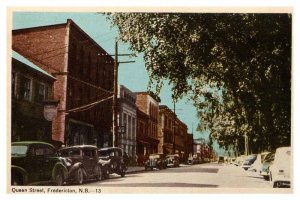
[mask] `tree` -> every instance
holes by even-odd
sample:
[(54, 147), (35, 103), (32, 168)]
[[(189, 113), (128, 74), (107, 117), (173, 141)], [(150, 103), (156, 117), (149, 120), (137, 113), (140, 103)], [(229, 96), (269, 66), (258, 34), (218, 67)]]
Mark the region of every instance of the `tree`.
[[(247, 134), (251, 141), (252, 151), (271, 149), (284, 145), (290, 145), (291, 123), (291, 14), (214, 14), (192, 13), (109, 13), (108, 17), (114, 25), (119, 28), (119, 36), (121, 40), (130, 44), (131, 50), (143, 53), (146, 65), (151, 77), (151, 81), (156, 84), (159, 91), (163, 79), (167, 79), (173, 86), (174, 98), (179, 98), (191, 91), (195, 106), (198, 110), (200, 121), (199, 130), (210, 129), (212, 138), (217, 140), (221, 146), (227, 146), (236, 142), (242, 147), (243, 135)], [(225, 118), (227, 125), (223, 123)]]

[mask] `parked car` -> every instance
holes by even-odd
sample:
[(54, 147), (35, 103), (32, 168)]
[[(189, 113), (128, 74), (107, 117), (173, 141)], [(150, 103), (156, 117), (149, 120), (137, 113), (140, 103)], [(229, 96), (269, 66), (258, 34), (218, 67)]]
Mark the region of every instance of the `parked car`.
[(261, 171), (260, 175), (261, 174), (265, 180), (269, 180), (269, 168), (272, 163), (273, 163), (274, 159), (274, 157), (275, 153), (273, 152), (272, 152), (268, 154), (265, 158), (262, 165)]
[(148, 159), (145, 164), (145, 170), (149, 169), (148, 168), (152, 170), (155, 168), (158, 169), (166, 169), (167, 167), (167, 162), (164, 154), (150, 154)]
[(242, 168), (247, 171), (255, 161), (257, 159), (257, 155), (253, 154), (254, 155), (249, 155), (245, 160), (243, 163)]
[(229, 161), (230, 164), (234, 164), (236, 159), (235, 157), (231, 157)]
[(263, 152), (259, 154), (257, 154), (257, 157), (253, 164), (250, 166), (249, 170), (251, 171), (258, 172), (260, 175), (261, 171), (262, 165), (265, 158), (270, 152)]
[(242, 156), (238, 156), (235, 161), (234, 164), (236, 166), (241, 166), (244, 162), (246, 158), (246, 156), (244, 155), (240, 155)]
[(290, 187), (290, 176), (291, 162), (290, 164), (291, 156), (291, 148), (289, 147), (279, 147), (281, 148), (277, 148), (275, 153), (273, 165), (270, 165), (270, 169), (269, 174), (270, 178), (269, 179), (271, 184), (274, 188), (281, 187)]
[(187, 161), (187, 164), (190, 165), (196, 164), (196, 158), (191, 156), (190, 156)]
[(65, 158), (66, 165), (68, 170), (68, 177), (67, 181), (70, 182), (74, 182), (77, 184), (83, 184), (84, 180), (91, 179), (101, 180), (102, 178), (102, 172), (103, 172), (101, 163), (99, 161), (97, 150), (98, 150), (96, 146), (88, 145), (77, 145), (79, 146), (74, 146), (63, 148), (58, 151), (58, 155), (64, 158)]
[(66, 167), (61, 160), (57, 155), (56, 149), (50, 144), (44, 142), (30, 141), (25, 141), (21, 142), (13, 142), (11, 148), (11, 185), (53, 185), (63, 185), (65, 179), (68, 178), (67, 168)]
[(225, 161), (225, 160), (224, 156), (219, 156), (218, 163), (221, 164), (219, 163), (224, 163)]
[(108, 178), (110, 173), (111, 174), (115, 173), (123, 177), (124, 177), (126, 173), (127, 169), (126, 162), (125, 164), (123, 156), (123, 151), (121, 148), (115, 147), (111, 147), (107, 148), (103, 148), (98, 150), (98, 153), (100, 161), (102, 162), (104, 167), (106, 171), (106, 178)]
[(175, 154), (176, 155), (167, 155), (166, 157), (167, 163), (167, 167), (179, 167), (180, 163), (179, 158), (179, 156)]

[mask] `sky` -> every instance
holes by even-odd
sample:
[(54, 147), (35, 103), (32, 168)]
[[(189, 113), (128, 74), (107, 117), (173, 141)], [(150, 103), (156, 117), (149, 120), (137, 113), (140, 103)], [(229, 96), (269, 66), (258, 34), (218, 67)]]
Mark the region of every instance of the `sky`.
[[(117, 27), (112, 27), (110, 23), (103, 14), (99, 13), (66, 12), (13, 12), (13, 29), (18, 29), (55, 24), (66, 23), (67, 19), (71, 19), (78, 25), (92, 38), (110, 54), (114, 54), (115, 40), (118, 34)], [(120, 64), (118, 83), (124, 85), (132, 91), (134, 92), (141, 91), (146, 91), (148, 85), (149, 77), (142, 54), (140, 54), (136, 57), (119, 57), (119, 61), (135, 60), (135, 63), (124, 64)], [(194, 134), (194, 138), (204, 137), (207, 142), (208, 133), (202, 133), (195, 131), (199, 121), (196, 110), (191, 101), (187, 101), (187, 97), (184, 97), (176, 103), (176, 113), (179, 119), (185, 123), (188, 127), (188, 132)], [(173, 105), (171, 97), (172, 93), (171, 88), (168, 84), (168, 80), (164, 82), (166, 83), (162, 88), (160, 96), (161, 100), (161, 105), (166, 105), (173, 110)], [(129, 45), (119, 42), (119, 54), (135, 53), (128, 49)]]

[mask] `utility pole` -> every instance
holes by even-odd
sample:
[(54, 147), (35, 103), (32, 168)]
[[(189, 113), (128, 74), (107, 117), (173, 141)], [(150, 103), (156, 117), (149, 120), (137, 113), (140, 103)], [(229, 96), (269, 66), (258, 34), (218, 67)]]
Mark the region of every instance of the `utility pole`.
[(113, 103), (113, 147), (117, 147), (119, 142), (118, 140), (119, 138), (117, 127), (118, 126), (117, 117), (117, 103), (118, 85), (118, 64), (119, 66), (118, 59), (118, 42), (116, 39), (115, 44), (115, 51), (114, 68), (114, 86)]
[(245, 132), (244, 138), (245, 136), (245, 155), (248, 156), (249, 152), (248, 138), (247, 134)]
[(175, 100), (173, 100), (173, 108), (174, 116), (173, 120), (174, 118), (173, 125), (173, 154), (177, 153), (176, 152), (176, 145), (175, 141), (176, 143), (175, 135), (175, 131), (176, 117), (175, 102)]
[(114, 63), (114, 90), (112, 107), (113, 111), (113, 127), (112, 131), (113, 135), (113, 147), (118, 147), (119, 145), (119, 141), (118, 122), (118, 102), (117, 98), (118, 90), (118, 70), (119, 64), (126, 63), (132, 63), (136, 61), (129, 61), (119, 62), (118, 60), (118, 56), (131, 56), (135, 54), (118, 54), (118, 42), (116, 38), (115, 45), (115, 55), (113, 55), (111, 56), (115, 56)]

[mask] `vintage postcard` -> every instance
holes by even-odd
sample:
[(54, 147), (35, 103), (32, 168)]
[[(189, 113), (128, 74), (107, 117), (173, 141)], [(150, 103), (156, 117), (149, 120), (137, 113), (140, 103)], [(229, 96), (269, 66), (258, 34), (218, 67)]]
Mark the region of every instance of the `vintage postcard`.
[(134, 8), (130, 9), (114, 8), (32, 8), (10, 7), (8, 11), (8, 43), (7, 58), (9, 88), (8, 93), (9, 115), (7, 173), (7, 192), (15, 194), (33, 194), (144, 193), (148, 194), (165, 193), (293, 193), (293, 149), (291, 116), (292, 108), (292, 35), (293, 7), (277, 8)]

